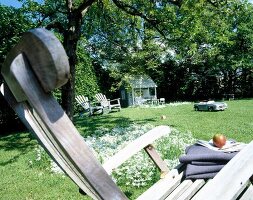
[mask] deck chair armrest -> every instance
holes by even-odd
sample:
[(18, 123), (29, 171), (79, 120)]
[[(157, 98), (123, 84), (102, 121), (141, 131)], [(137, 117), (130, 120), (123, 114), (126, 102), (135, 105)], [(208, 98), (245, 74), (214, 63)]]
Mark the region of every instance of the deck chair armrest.
[(171, 132), (171, 128), (167, 126), (157, 126), (143, 135), (138, 138), (130, 143), (128, 145), (113, 156), (106, 162), (103, 165), (104, 169), (106, 170), (108, 174), (111, 174), (114, 169), (115, 169), (122, 164), (128, 159), (141, 150), (146, 147), (153, 143), (156, 140), (170, 133)]
[(108, 99), (110, 101), (119, 101), (121, 99), (119, 98), (115, 99), (110, 99), (112, 100)]

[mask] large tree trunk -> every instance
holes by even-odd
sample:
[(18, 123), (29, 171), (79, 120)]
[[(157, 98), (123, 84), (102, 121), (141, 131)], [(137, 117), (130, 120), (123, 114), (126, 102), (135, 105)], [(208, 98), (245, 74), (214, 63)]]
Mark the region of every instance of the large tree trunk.
[(74, 110), (75, 86), (75, 75), (77, 60), (76, 49), (77, 51), (77, 44), (80, 37), (81, 31), (81, 25), (82, 17), (81, 13), (76, 12), (76, 13), (69, 12), (68, 18), (69, 20), (69, 24), (68, 29), (65, 33), (64, 36), (64, 40), (63, 44), (66, 52), (69, 58), (70, 71), (71, 75), (69, 80), (67, 84), (65, 84), (62, 88), (62, 106), (66, 113), (72, 121), (73, 118)]
[(77, 48), (77, 44), (79, 40), (81, 35), (81, 31), (82, 19), (87, 10), (96, 0), (89, 0), (83, 1), (78, 8), (74, 9), (72, 0), (66, 0), (66, 4), (68, 12), (68, 28), (64, 33), (64, 40), (63, 44), (66, 52), (69, 58), (70, 70), (71, 75), (69, 80), (67, 84), (62, 87), (62, 106), (66, 113), (72, 121), (73, 119), (74, 109), (75, 87), (75, 73), (77, 61), (77, 53), (76, 55)]

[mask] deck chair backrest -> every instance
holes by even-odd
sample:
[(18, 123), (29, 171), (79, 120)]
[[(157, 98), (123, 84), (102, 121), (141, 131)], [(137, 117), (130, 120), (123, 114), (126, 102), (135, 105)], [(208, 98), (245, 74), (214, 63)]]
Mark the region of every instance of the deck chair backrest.
[(10, 53), (7, 57), (2, 69), (3, 76), (7, 84), (1, 85), (1, 92), (28, 128), (35, 133), (38, 139), (50, 155), (73, 181), (85, 192), (94, 199), (128, 199), (118, 188), (95, 157), (71, 121), (51, 94), (50, 91), (62, 85), (67, 82), (69, 75), (69, 66), (67, 56), (61, 44), (53, 34), (45, 29), (34, 29), (24, 35), (19, 43)]
[(104, 108), (108, 108), (110, 112), (111, 111), (112, 111), (113, 108), (115, 110), (116, 108), (119, 112), (121, 109), (121, 107), (120, 98), (114, 99), (107, 99), (105, 95), (101, 93), (99, 93), (95, 95), (96, 100), (100, 103), (100, 105), (104, 107)]
[(82, 95), (77, 95), (75, 98), (79, 105), (81, 105), (85, 110), (86, 108), (86, 110), (90, 108), (90, 104), (88, 99), (89, 98)]
[(99, 93), (95, 95), (96, 100), (101, 104), (101, 106), (105, 107), (109, 107), (110, 106), (110, 102), (106, 97), (104, 94), (100, 93)]

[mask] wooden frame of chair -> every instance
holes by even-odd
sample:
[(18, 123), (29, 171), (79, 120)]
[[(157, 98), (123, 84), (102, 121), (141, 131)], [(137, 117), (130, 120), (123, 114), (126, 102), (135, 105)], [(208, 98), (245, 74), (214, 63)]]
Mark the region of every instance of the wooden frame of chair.
[(88, 98), (89, 97), (86, 97), (82, 95), (77, 95), (75, 98), (78, 104), (83, 108), (85, 112), (89, 112), (89, 116), (93, 115), (96, 112), (101, 111), (99, 112), (103, 113), (103, 106), (93, 105), (91, 103)]
[(109, 109), (110, 112), (113, 109), (118, 109), (120, 111), (121, 109), (120, 98), (114, 99), (110, 100), (112, 99), (107, 99), (105, 95), (101, 93), (99, 93), (95, 95), (96, 100), (104, 107)]
[[(242, 150), (211, 180), (184, 180), (183, 171), (185, 166), (182, 163), (170, 171), (159, 156), (152, 145), (153, 142), (165, 135), (170, 134), (171, 130), (169, 126), (159, 126), (151, 130), (136, 140), (129, 144), (123, 149), (112, 157), (102, 166), (94, 156), (92, 152), (55, 99), (50, 93), (51, 90), (66, 83), (69, 71), (67, 57), (61, 45), (55, 36), (45, 29), (36, 29), (30, 31), (22, 37), (21, 41), (11, 52), (7, 58), (3, 66), (2, 71), (3, 76), (7, 84), (1, 85), (1, 92), (16, 112), (20, 118), (35, 135), (49, 154), (75, 183), (86, 193), (94, 199), (105, 200), (122, 200), (127, 199), (126, 195), (119, 189), (109, 175), (112, 171), (140, 150), (144, 148), (159, 169), (162, 173), (162, 178), (138, 198), (138, 200), (178, 199), (183, 200), (189, 199), (200, 200), (206, 199), (211, 200), (251, 199), (253, 194), (252, 183), (251, 183), (253, 171), (253, 140)], [(38, 47), (39, 51), (33, 49)]]

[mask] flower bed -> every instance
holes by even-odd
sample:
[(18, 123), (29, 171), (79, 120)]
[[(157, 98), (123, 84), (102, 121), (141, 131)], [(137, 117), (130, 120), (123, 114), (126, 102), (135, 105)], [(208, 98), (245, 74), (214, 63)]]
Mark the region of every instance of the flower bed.
[[(90, 146), (98, 160), (103, 163), (109, 158), (113, 155), (120, 150), (130, 142), (134, 140), (154, 127), (150, 124), (141, 125), (135, 124), (131, 124), (127, 127), (116, 127), (111, 130), (107, 129), (99, 129), (94, 132), (94, 136), (91, 136), (84, 138), (87, 144)], [(114, 171), (113, 175), (113, 179), (119, 184), (129, 185), (137, 187), (141, 187), (153, 182), (157, 179), (159, 173), (150, 159), (147, 154), (143, 150), (128, 160), (121, 166)], [(180, 132), (175, 129), (173, 129), (172, 133), (157, 140), (154, 145), (171, 170), (174, 167), (178, 164), (178, 156), (183, 153), (185, 147), (195, 141), (190, 132), (184, 133)], [(56, 165), (46, 154), (42, 148), (35, 148), (36, 155), (34, 159), (29, 161), (31, 166), (40, 165), (39, 162), (44, 162), (40, 164), (45, 168), (45, 156), (48, 164), (48, 160), (51, 166), (47, 168), (52, 172), (57, 173), (62, 173), (60, 169)]]

